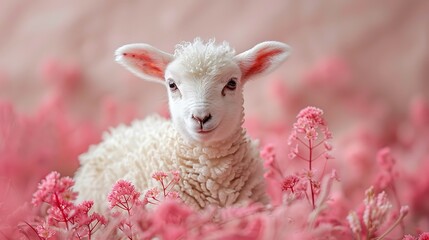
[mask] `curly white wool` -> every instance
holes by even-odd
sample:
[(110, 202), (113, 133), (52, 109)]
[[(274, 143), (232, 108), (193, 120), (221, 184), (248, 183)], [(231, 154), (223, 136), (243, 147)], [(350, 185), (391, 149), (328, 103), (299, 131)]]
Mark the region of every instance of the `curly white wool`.
[(220, 45), (216, 45), (213, 39), (205, 43), (199, 38), (195, 38), (194, 42), (184, 42), (180, 44), (176, 45), (174, 55), (176, 58), (180, 58), (180, 61), (184, 68), (195, 76), (198, 77), (207, 76), (213, 76), (219, 73), (219, 70), (226, 66), (230, 64), (235, 54), (235, 50), (231, 48), (227, 42), (224, 42)]
[(74, 187), (79, 193), (79, 201), (90, 199), (94, 200), (94, 209), (98, 211), (107, 208), (107, 196), (118, 179), (123, 179), (131, 181), (139, 191), (143, 192), (147, 189), (153, 187), (154, 181), (150, 179), (153, 172), (158, 171), (178, 170), (182, 176), (179, 186), (180, 197), (186, 203), (197, 208), (202, 208), (210, 204), (221, 206), (226, 206), (251, 200), (258, 201), (263, 201), (265, 197), (262, 175), (262, 167), (256, 142), (249, 139), (246, 135), (244, 129), (239, 129), (233, 137), (226, 141), (210, 147), (204, 147), (191, 144), (180, 137), (171, 122), (156, 115), (152, 115), (144, 120), (136, 120), (129, 126), (122, 125), (112, 129), (103, 135), (103, 141), (99, 144), (91, 147), (89, 151), (81, 156), (80, 160), (82, 165), (75, 177), (76, 183)]

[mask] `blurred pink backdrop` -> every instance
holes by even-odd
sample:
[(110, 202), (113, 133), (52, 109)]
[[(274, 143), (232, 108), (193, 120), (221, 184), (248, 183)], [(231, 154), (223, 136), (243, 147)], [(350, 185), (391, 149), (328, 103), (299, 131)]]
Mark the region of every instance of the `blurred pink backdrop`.
[[(20, 111), (31, 111), (44, 95), (46, 90), (39, 73), (41, 67), (46, 61), (57, 60), (80, 69), (83, 81), (73, 102), (76, 109), (81, 113), (90, 114), (97, 106), (100, 96), (107, 93), (122, 101), (137, 103), (142, 114), (152, 112), (165, 104), (166, 94), (162, 86), (135, 79), (112, 59), (115, 48), (128, 43), (145, 42), (169, 52), (173, 51), (175, 43), (189, 41), (198, 36), (207, 39), (215, 37), (218, 41), (227, 41), (240, 52), (249, 48), (261, 41), (274, 40), (286, 42), (293, 47), (293, 53), (287, 63), (271, 75), (253, 82), (246, 89), (246, 111), (248, 115), (275, 116), (276, 106), (264, 107), (270, 93), (266, 86), (275, 79), (284, 81), (291, 92), (301, 84), (310, 69), (327, 59), (338, 59), (346, 64), (351, 74), (350, 81), (354, 88), (363, 89), (371, 97), (379, 98), (388, 103), (396, 114), (403, 114), (410, 99), (416, 95), (429, 96), (429, 60), (428, 53), (429, 25), (429, 1), (349, 1), (333, 0), (320, 2), (275, 0), (271, 1), (126, 1), (25, 1), (3, 0), (0, 9), (0, 98), (13, 101)], [(339, 111), (327, 96), (323, 101), (317, 100), (318, 90), (299, 93), (313, 105), (317, 105), (327, 110)]]
[[(406, 233), (416, 234), (429, 229), (429, 178), (427, 174), (429, 165), (429, 1), (405, 1), (401, 0), (381, 1), (345, 1), (339, 0), (317, 1), (287, 1), (283, 0), (261, 1), (193, 1), (189, 0), (179, 1), (62, 1), (54, 0), (30, 1), (0, 0), (0, 190), (0, 215), (4, 216), (30, 200), (40, 180), (48, 173), (54, 170), (71, 177), (78, 166), (78, 156), (87, 150), (89, 145), (99, 142), (101, 133), (108, 128), (154, 112), (168, 115), (166, 91), (162, 85), (139, 79), (114, 62), (114, 50), (125, 44), (141, 42), (148, 43), (170, 53), (180, 41), (191, 41), (196, 37), (228, 42), (239, 52), (245, 51), (261, 41), (274, 40), (285, 42), (292, 47), (292, 53), (287, 62), (274, 72), (249, 83), (245, 90), (246, 126), (250, 135), (261, 140), (261, 149), (269, 143), (275, 147), (276, 161), (283, 172), (289, 174), (302, 169), (300, 162), (288, 158), (289, 151), (288, 140), (297, 113), (306, 106), (315, 106), (322, 109), (333, 135), (332, 143), (334, 160), (329, 160), (328, 168), (336, 168), (341, 180), (332, 192), (334, 215), (347, 227), (346, 216), (352, 209), (357, 209), (367, 188), (372, 185), (389, 192), (389, 187), (395, 186), (396, 210), (403, 205), (409, 205), (411, 213), (404, 228), (396, 230), (395, 236), (402, 236)], [(380, 151), (391, 153), (396, 162), (395, 169), (397, 173), (388, 185), (382, 187), (385, 174), (377, 161)], [(274, 188), (279, 197), (283, 196), (280, 188)]]

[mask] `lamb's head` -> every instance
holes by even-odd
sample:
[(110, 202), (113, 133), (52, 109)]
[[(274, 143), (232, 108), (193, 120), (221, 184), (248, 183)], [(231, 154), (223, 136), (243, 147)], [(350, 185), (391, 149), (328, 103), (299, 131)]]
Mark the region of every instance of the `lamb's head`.
[(240, 54), (236, 55), (234, 50), (225, 42), (218, 45), (213, 41), (205, 43), (198, 38), (191, 43), (185, 43), (177, 45), (174, 55), (163, 52), (147, 44), (131, 44), (123, 46), (116, 51), (116, 60), (139, 77), (165, 84), (168, 90), (169, 104), (172, 120), (176, 128), (187, 140), (208, 144), (227, 139), (241, 127), (243, 115), (243, 96), (242, 89), (247, 80), (257, 75), (271, 71), (286, 59), (289, 53), (289, 47), (285, 44), (278, 42), (262, 42), (251, 49)]

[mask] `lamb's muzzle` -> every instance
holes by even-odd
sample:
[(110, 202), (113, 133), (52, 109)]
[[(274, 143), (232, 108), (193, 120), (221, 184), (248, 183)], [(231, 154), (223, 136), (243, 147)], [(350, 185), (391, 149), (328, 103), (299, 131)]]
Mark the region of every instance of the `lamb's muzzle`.
[(265, 194), (262, 166), (257, 143), (248, 138), (242, 128), (243, 116), (243, 86), (249, 79), (274, 69), (288, 57), (289, 47), (285, 44), (277, 42), (263, 42), (249, 50), (237, 55), (233, 49), (225, 42), (219, 45), (212, 40), (206, 43), (197, 38), (194, 42), (177, 45), (174, 55), (163, 52), (147, 44), (131, 44), (123, 46), (116, 51), (116, 60), (132, 72), (141, 78), (165, 84), (168, 92), (171, 121), (155, 117), (133, 123), (130, 127), (120, 126), (105, 135), (103, 141), (81, 156), (81, 166), (75, 176), (76, 187), (82, 199), (94, 199), (96, 207), (103, 208), (105, 199), (113, 184), (120, 179), (132, 181), (141, 192), (151, 185), (150, 176), (154, 171), (175, 169), (181, 172), (182, 179), (179, 184), (182, 200), (197, 207), (204, 207), (210, 204), (225, 206), (250, 200), (263, 201)]
[(192, 114), (192, 118), (200, 124), (200, 125), (202, 129), (202, 125), (209, 121), (212, 117), (210, 113), (209, 114), (202, 117), (201, 117), (197, 115)]

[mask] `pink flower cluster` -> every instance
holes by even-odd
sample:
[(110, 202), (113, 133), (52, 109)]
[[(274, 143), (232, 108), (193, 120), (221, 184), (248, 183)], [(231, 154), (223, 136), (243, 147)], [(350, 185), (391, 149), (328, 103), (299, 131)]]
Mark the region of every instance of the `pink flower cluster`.
[[(169, 174), (161, 172), (154, 173), (153, 178), (159, 183), (167, 183), (164, 189), (167, 193), (157, 197), (158, 201), (154, 208), (147, 208), (149, 201), (140, 199), (140, 194), (130, 182), (120, 179), (114, 186), (107, 199), (110, 204), (110, 211), (105, 212), (103, 216), (97, 213), (89, 214), (93, 202), (87, 201), (77, 205), (71, 201), (78, 195), (70, 189), (74, 183), (72, 179), (60, 176), (57, 172), (52, 172), (39, 184), (39, 188), (33, 197), (34, 206), (39, 208), (40, 213), (34, 220), (26, 222), (25, 226), (19, 226), (20, 231), (15, 232), (14, 237), (25, 237), (29, 239), (149, 239), (157, 238), (168, 239), (258, 239), (262, 237), (261, 229), (265, 216), (262, 205), (252, 204), (248, 206), (228, 208), (216, 208), (212, 207), (200, 212), (187, 206), (177, 198), (173, 199), (168, 197), (172, 191), (167, 190), (175, 186), (180, 178), (177, 171), (173, 171)], [(165, 180), (170, 176), (171, 180), (167, 182)], [(158, 193), (163, 192), (162, 188)]]
[(381, 149), (377, 154), (377, 162), (381, 169), (378, 173), (377, 177), (376, 178), (375, 186), (379, 189), (383, 190), (390, 188), (396, 195), (396, 189), (394, 181), (398, 178), (398, 172), (394, 169), (396, 160), (394, 158), (391, 152), (391, 149), (386, 147), (386, 148)]
[(108, 200), (110, 209), (117, 208), (127, 211), (129, 215), (132, 208), (136, 205), (142, 205), (143, 203), (139, 200), (140, 194), (136, 190), (134, 186), (129, 182), (124, 180), (119, 180), (114, 186), (107, 199)]
[(152, 177), (162, 185), (162, 190), (157, 193), (164, 192), (162, 198), (156, 194), (151, 197), (160, 205), (153, 213), (148, 211), (145, 206), (149, 202), (146, 195), (144, 200), (140, 200), (140, 194), (130, 182), (120, 179), (114, 186), (107, 198), (111, 211), (102, 215), (98, 213), (91, 213), (93, 201), (85, 201), (79, 204), (74, 203), (78, 193), (71, 191), (75, 181), (68, 177), (60, 177), (59, 172), (52, 172), (42, 180), (33, 196), (32, 204), (39, 209), (37, 217), (25, 222), (25, 225), (18, 225), (19, 231), (12, 236), (25, 236), (30, 239), (91, 239), (95, 238), (110, 239), (120, 239), (124, 237), (131, 239), (144, 239), (159, 235), (166, 239), (174, 239), (183, 234), (185, 230), (174, 225), (182, 225), (188, 215), (195, 212), (178, 201), (178, 193), (171, 190), (176, 185), (180, 178), (178, 171), (171, 171), (171, 181), (165, 182), (169, 174), (162, 172), (156, 172)]
[[(394, 232), (396, 236), (403, 236), (406, 231), (404, 218), (410, 213), (409, 207), (401, 204), (400, 196), (396, 193), (399, 177), (398, 171), (395, 166), (396, 162), (390, 148), (382, 148), (378, 153), (376, 158), (380, 168), (375, 179), (376, 188), (372, 187), (366, 191), (366, 195), (363, 206), (357, 211), (350, 211), (346, 217), (341, 209), (341, 197), (331, 197), (332, 180), (339, 180), (336, 171), (332, 170), (331, 176), (326, 175), (326, 161), (332, 158), (329, 153), (332, 149), (331, 144), (327, 141), (333, 138), (323, 118), (323, 111), (313, 107), (309, 107), (302, 110), (298, 115), (289, 139), (289, 143), (292, 147), (289, 156), (293, 159), (301, 160), (308, 163), (306, 170), (290, 175), (285, 175), (284, 166), (276, 156), (273, 146), (269, 145), (260, 153), (265, 160), (267, 189), (273, 203), (278, 199), (290, 207), (299, 209), (303, 213), (302, 202), (296, 201), (303, 198), (308, 200), (313, 210), (306, 210), (309, 215), (310, 228), (307, 232), (319, 232), (318, 226), (330, 227), (332, 236), (337, 236), (341, 239), (383, 239), (390, 235)], [(313, 163), (325, 155), (325, 162), (320, 173)], [(391, 204), (390, 198), (394, 199), (395, 204)], [(279, 189), (283, 190), (283, 194), (279, 194)], [(329, 211), (325, 208), (335, 207)], [(384, 190), (390, 192), (390, 197)], [(341, 235), (335, 235), (334, 230)]]
[[(271, 205), (265, 206), (252, 203), (246, 206), (224, 208), (210, 207), (201, 211), (193, 209), (181, 202), (175, 188), (181, 177), (177, 171), (153, 173), (152, 178), (159, 186), (148, 190), (143, 197), (130, 181), (118, 180), (106, 200), (109, 204), (109, 211), (101, 213), (91, 213), (92, 201), (86, 201), (76, 205), (74, 201), (78, 193), (71, 191), (74, 181), (68, 177), (62, 177), (56, 172), (51, 172), (40, 183), (32, 201), (36, 214), (24, 221), (11, 236), (32, 239), (148, 239), (156, 238), (167, 239), (297, 239), (383, 239), (400, 230), (405, 234), (405, 218), (411, 210), (408, 206), (399, 205), (397, 215), (387, 193), (381, 190), (389, 190), (393, 193), (392, 187), (394, 182), (390, 181), (380, 189), (371, 187), (366, 192), (362, 207), (355, 211), (342, 211), (341, 197), (336, 196), (333, 189), (338, 177), (335, 170), (326, 171), (326, 162), (330, 157), (325, 159), (322, 172), (318, 172), (314, 162), (333, 149), (326, 141), (332, 137), (320, 109), (309, 107), (300, 112), (294, 129), (291, 134), (290, 142), (298, 146), (295, 157), (288, 161), (305, 160), (307, 169), (294, 174), (286, 174), (272, 146), (266, 147), (261, 153), (265, 160), (267, 186), (271, 197)], [(396, 180), (395, 160), (390, 150), (387, 148), (380, 150), (377, 158), (382, 171)], [(404, 238), (413, 239), (410, 234)], [(393, 197), (398, 204), (400, 200)]]
[[(52, 172), (43, 180), (33, 198), (37, 206), (24, 204), (30, 200), (39, 180), (55, 169), (63, 175), (71, 175), (78, 165), (77, 156), (86, 150), (90, 144), (98, 142), (103, 129), (133, 119), (137, 112), (135, 107), (122, 104), (113, 96), (106, 96), (94, 89), (85, 89), (104, 101), (91, 108), (104, 109), (99, 113), (95, 110), (92, 118), (79, 116), (76, 110), (82, 107), (80, 93), (84, 86), (79, 69), (54, 62), (47, 63), (42, 70), (42, 77), (47, 83), (45, 99), (32, 109), (32, 114), (21, 114), (16, 106), (5, 102), (0, 103), (0, 216), (0, 236), (11, 239), (148, 239), (152, 238), (167, 239), (402, 239), (428, 239), (429, 221), (429, 176), (427, 172), (429, 168), (429, 101), (425, 95), (416, 96), (410, 101), (408, 109), (397, 109), (365, 88), (355, 88), (350, 70), (344, 60), (335, 56), (319, 61), (293, 90), (281, 81), (272, 81), (273, 99), (280, 108), (277, 121), (264, 123), (264, 119), (247, 117), (245, 124), (248, 132), (266, 146), (261, 154), (265, 160), (267, 192), (271, 199), (267, 206), (253, 204), (223, 208), (211, 207), (200, 212), (181, 203), (174, 185), (175, 174), (159, 172), (152, 175), (158, 187), (139, 193), (131, 182), (122, 181), (117, 184), (106, 201), (112, 207), (101, 215), (93, 215), (91, 202), (75, 203), (76, 193), (71, 190), (72, 180)], [(330, 125), (329, 130), (321, 109), (312, 107), (299, 110), (315, 102), (329, 112)], [(335, 133), (335, 139), (331, 139), (330, 129)], [(0, 91), (7, 90), (7, 83)]]
[[(179, 198), (178, 193), (172, 190), (177, 184), (180, 179), (180, 174), (176, 171), (172, 171), (168, 174), (164, 172), (160, 171), (153, 173), (152, 178), (159, 184), (161, 188), (155, 187), (148, 190), (142, 201), (140, 198), (141, 193), (136, 190), (134, 185), (131, 182), (123, 180), (119, 180), (114, 186), (107, 199), (111, 210), (112, 216), (114, 216), (118, 223), (116, 227), (116, 236), (124, 236), (129, 239), (136, 239), (145, 238), (155, 234), (152, 218), (141, 218), (142, 215), (147, 215), (146, 205), (148, 204), (159, 205), (165, 201), (172, 202), (176, 205)], [(170, 181), (166, 181), (170, 174), (171, 178)], [(151, 231), (148, 231), (149, 226), (152, 226)], [(119, 209), (121, 211), (112, 211), (115, 209)], [(169, 205), (173, 203), (165, 203)], [(165, 234), (163, 232), (157, 234)], [(165, 233), (170, 233), (167, 230)]]
[(354, 211), (350, 212), (347, 217), (348, 223), (353, 234), (356, 239), (381, 239), (386, 236), (396, 227), (401, 224), (403, 220), (409, 211), (409, 206), (402, 206), (400, 210), (400, 214), (394, 223), (392, 223), (390, 227), (384, 228), (386, 229), (384, 233), (381, 232), (382, 227), (386, 225), (386, 220), (391, 209), (392, 205), (389, 201), (387, 196), (385, 192), (381, 192), (376, 195), (374, 188), (370, 187), (365, 193), (364, 206), (363, 210), (358, 213)]
[[(332, 158), (328, 153), (333, 149), (328, 140), (332, 139), (332, 135), (327, 126), (321, 109), (314, 107), (307, 107), (299, 112), (297, 116), (297, 122), (293, 124), (293, 129), (288, 141), (288, 145), (293, 146), (289, 156), (291, 159), (298, 158), (305, 161), (315, 161), (323, 156), (326, 160)], [(323, 143), (324, 151), (319, 152), (317, 156), (313, 154)], [(323, 136), (319, 138), (319, 131)]]
[(52, 172), (38, 185), (38, 190), (34, 193), (32, 202), (35, 207), (43, 205), (41, 209), (46, 210), (42, 215), (43, 219), (27, 225), (31, 230), (35, 231), (39, 238), (44, 239), (51, 239), (54, 235), (58, 235), (56, 239), (90, 239), (100, 226), (106, 224), (106, 218), (97, 213), (89, 213), (93, 205), (93, 201), (85, 201), (77, 205), (73, 202), (78, 194), (70, 189), (74, 185), (74, 181), (68, 177), (60, 177), (59, 172)]
[[(292, 193), (296, 193), (296, 197), (300, 198), (304, 196), (311, 202), (313, 209), (316, 207), (316, 197), (320, 191), (321, 183), (320, 181), (325, 173), (326, 167), (326, 161), (333, 158), (329, 153), (332, 149), (332, 145), (327, 141), (332, 138), (332, 135), (328, 128), (325, 120), (323, 117), (323, 111), (315, 107), (307, 107), (299, 112), (297, 116), (297, 122), (293, 124), (293, 129), (287, 145), (292, 146), (289, 156), (292, 159), (298, 159), (307, 162), (308, 168), (300, 173), (286, 177), (283, 182), (283, 190), (285, 191), (289, 189)], [(316, 177), (316, 172), (314, 168), (315, 162), (324, 156), (325, 161), (322, 172), (321, 172), (319, 177)]]
[[(179, 199), (179, 195), (178, 192), (173, 190), (176, 185), (180, 180), (180, 176), (178, 171), (172, 171), (168, 174), (164, 172), (158, 171), (160, 172), (155, 172), (151, 177), (158, 182), (161, 188), (155, 187), (147, 191), (145, 195), (145, 202), (156, 205), (164, 199), (168, 199), (173, 200)], [(170, 173), (170, 179), (168, 179)]]

